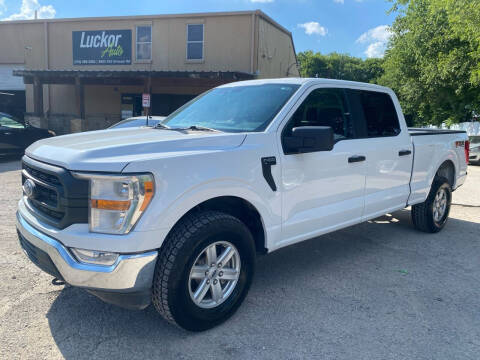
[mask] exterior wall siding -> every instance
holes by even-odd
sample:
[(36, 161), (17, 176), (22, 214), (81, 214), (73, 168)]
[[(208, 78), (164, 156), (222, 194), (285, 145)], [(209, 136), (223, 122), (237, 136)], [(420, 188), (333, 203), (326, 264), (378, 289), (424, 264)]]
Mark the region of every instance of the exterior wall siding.
[(0, 23), (0, 48), (9, 50), (0, 52), (0, 64), (19, 64), (28, 68), (45, 68), (44, 23), (38, 23), (27, 24), (23, 23), (10, 23), (4, 21)]
[(291, 38), (287, 33), (281, 31), (265, 19), (259, 17), (258, 24), (258, 41), (257, 56), (259, 77), (264, 78), (271, 78), (299, 76), (297, 65), (296, 55)]
[[(223, 17), (217, 16), (208, 17), (151, 19), (133, 20), (83, 21), (54, 22), (50, 23), (48, 28), (49, 38), (49, 63), (51, 69), (100, 70), (158, 70), (181, 71), (233, 71), (250, 72), (250, 41), (251, 17), (247, 15), (232, 16)], [(110, 30), (128, 29), (132, 30), (132, 65), (73, 65), (72, 44), (72, 31), (93, 30)], [(204, 60), (200, 62), (191, 62), (186, 60), (186, 32), (187, 24), (200, 24), (204, 24)], [(152, 25), (152, 62), (136, 61), (135, 37), (136, 25)]]

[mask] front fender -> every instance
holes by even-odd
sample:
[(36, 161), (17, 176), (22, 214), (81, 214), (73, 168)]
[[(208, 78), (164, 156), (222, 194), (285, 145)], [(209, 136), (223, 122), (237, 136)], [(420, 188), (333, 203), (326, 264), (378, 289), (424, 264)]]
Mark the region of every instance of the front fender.
[[(237, 197), (248, 202), (259, 212), (264, 229), (267, 246), (270, 239), (280, 232), (281, 222), (281, 213), (273, 210), (276, 209), (281, 209), (280, 197), (277, 192), (268, 202), (251, 184), (244, 181), (233, 179), (220, 179), (206, 182), (193, 187), (184, 192), (176, 198), (169, 205), (160, 202), (152, 203), (153, 206), (147, 210), (137, 228), (139, 230), (162, 230), (166, 237), (169, 230), (173, 228), (178, 221), (190, 210), (208, 200), (224, 196)], [(160, 247), (164, 239), (158, 239), (158, 247)]]

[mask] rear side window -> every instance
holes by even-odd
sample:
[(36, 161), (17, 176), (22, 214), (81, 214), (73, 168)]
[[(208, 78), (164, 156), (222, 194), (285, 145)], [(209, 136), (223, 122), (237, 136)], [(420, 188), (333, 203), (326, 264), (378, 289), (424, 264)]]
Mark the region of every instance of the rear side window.
[(360, 99), (364, 114), (366, 123), (368, 137), (386, 137), (398, 135), (401, 131), (395, 107), (391, 98), (387, 93), (364, 91), (359, 91), (360, 95)]

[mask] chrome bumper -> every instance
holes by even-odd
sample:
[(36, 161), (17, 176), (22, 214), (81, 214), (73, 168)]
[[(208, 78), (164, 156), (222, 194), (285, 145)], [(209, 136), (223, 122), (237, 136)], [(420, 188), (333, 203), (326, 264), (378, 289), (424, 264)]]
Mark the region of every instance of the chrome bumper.
[(78, 262), (71, 254), (68, 249), (55, 239), (44, 234), (32, 226), (17, 211), (17, 221), (16, 225), (19, 232), (26, 240), (34, 246), (47, 253), (50, 258), (65, 281), (71, 285), (91, 289), (121, 292), (136, 292), (150, 289), (152, 285), (154, 270), (158, 253), (157, 251), (137, 254), (121, 254), (115, 264), (108, 266), (89, 264)]

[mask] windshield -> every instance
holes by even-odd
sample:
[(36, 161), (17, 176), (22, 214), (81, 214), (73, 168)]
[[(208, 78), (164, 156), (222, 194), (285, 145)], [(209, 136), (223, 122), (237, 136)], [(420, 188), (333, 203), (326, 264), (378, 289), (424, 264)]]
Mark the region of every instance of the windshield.
[(188, 128), (192, 126), (204, 127), (227, 132), (256, 132), (265, 130), (268, 125), (283, 106), (299, 87), (299, 85), (285, 84), (265, 84), (261, 85), (251, 85), (217, 88), (207, 92), (191, 101), (176, 111), (164, 120), (163, 124), (173, 128)]
[(471, 136), (469, 140), (472, 145), (479, 145), (480, 143), (480, 136)]

